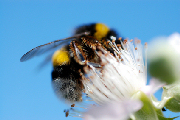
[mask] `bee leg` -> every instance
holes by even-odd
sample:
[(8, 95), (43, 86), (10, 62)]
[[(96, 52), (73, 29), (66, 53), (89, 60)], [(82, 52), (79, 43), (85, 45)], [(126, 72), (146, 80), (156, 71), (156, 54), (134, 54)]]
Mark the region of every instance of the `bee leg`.
[(85, 65), (86, 62), (85, 55), (83, 55), (83, 53), (82, 49), (81, 49), (76, 45), (75, 41), (72, 41), (70, 45), (70, 48), (73, 52), (74, 57), (77, 63), (79, 63), (81, 65)]

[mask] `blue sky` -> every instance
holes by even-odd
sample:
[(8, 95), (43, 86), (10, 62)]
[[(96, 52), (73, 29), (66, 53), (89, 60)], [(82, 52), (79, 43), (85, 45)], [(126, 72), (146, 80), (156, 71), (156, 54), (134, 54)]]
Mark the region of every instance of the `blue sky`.
[[(160, 36), (168, 36), (175, 32), (180, 32), (180, 0), (129, 0), (128, 1), (122, 0), (79, 0), (73, 1), (67, 0), (65, 1), (59, 0), (0, 0), (0, 54), (1, 58), (0, 67), (1, 65), (0, 74), (0, 119), (3, 120), (69, 120), (76, 120), (80, 119), (71, 117), (65, 118), (63, 111), (67, 106), (55, 96), (51, 86), (51, 77), (50, 75), (52, 68), (50, 64), (37, 73), (36, 68), (45, 56), (35, 58), (23, 63), (20, 62), (20, 57), (29, 50), (39, 45), (55, 40), (71, 36), (71, 34), (74, 28), (84, 23), (101, 22), (107, 24), (110, 28), (114, 28), (123, 37), (132, 39), (136, 37), (142, 40), (142, 43), (149, 42), (152, 38)], [(180, 114), (173, 114), (169, 112), (165, 112), (166, 116), (176, 116)], [(155, 95), (159, 96), (159, 93)]]

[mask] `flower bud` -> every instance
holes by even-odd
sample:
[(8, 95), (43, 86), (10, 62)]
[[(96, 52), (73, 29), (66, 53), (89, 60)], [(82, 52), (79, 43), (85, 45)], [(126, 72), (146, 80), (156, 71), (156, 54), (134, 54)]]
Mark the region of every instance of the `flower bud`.
[[(180, 55), (177, 49), (174, 48), (177, 48), (173, 46), (169, 41), (173, 41), (174, 39), (172, 38), (177, 38), (177, 37), (173, 37), (173, 35), (172, 35), (168, 38), (164, 38), (166, 37), (156, 39), (150, 46), (149, 49), (148, 60), (149, 58), (149, 64), (148, 68), (150, 75), (154, 77), (167, 84), (171, 84), (178, 80), (179, 79), (180, 67)], [(180, 42), (180, 37), (178, 37), (179, 40)]]

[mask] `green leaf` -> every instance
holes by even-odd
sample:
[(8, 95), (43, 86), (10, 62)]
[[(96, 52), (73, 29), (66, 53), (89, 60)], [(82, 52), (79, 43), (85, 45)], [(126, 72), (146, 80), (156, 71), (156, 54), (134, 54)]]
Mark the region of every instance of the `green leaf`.
[(166, 103), (165, 106), (166, 108), (173, 112), (180, 112), (180, 101), (178, 101), (178, 100), (174, 98), (170, 98)]
[(140, 99), (142, 101), (143, 105), (143, 107), (138, 111), (134, 114), (136, 119), (139, 120), (158, 120), (158, 116), (156, 110), (151, 101), (150, 98), (147, 97), (146, 94), (141, 91), (139, 91), (133, 95), (133, 98), (138, 99)]
[[(143, 102), (143, 107), (138, 111), (134, 114), (135, 119), (138, 120), (173, 120), (179, 117), (179, 116), (171, 118), (166, 118), (164, 117), (162, 112), (161, 109), (159, 109), (155, 108), (151, 100), (146, 94), (141, 91), (138, 91), (138, 92), (134, 94), (132, 98), (134, 99), (138, 99), (141, 100), (142, 104)], [(155, 99), (152, 95), (152, 99), (154, 99), (155, 101)]]
[(177, 84), (173, 84), (168, 86), (163, 87), (163, 90), (162, 99), (168, 98), (165, 104), (165, 107), (171, 111), (174, 112), (180, 112), (180, 83), (175, 83)]

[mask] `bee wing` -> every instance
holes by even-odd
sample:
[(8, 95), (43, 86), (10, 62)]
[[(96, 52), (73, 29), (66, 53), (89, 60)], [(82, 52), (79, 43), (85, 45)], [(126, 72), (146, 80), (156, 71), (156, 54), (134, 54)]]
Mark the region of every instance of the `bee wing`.
[(64, 45), (66, 45), (72, 41), (72, 40), (76, 40), (78, 36), (79, 37), (83, 35), (88, 35), (91, 33), (89, 32), (82, 32), (84, 33), (76, 34), (72, 37), (67, 38), (53, 41), (54, 42), (50, 42), (46, 44), (38, 46), (32, 49), (25, 54), (21, 57), (20, 61), (23, 62), (32, 58), (35, 56), (38, 56), (50, 51), (54, 51)]
[(38, 46), (32, 49), (25, 54), (21, 57), (20, 61), (23, 62), (32, 58), (35, 56), (38, 56), (50, 51), (54, 51), (63, 46), (63, 45), (67, 45), (69, 43), (73, 40), (75, 40), (77, 36), (73, 36), (75, 37), (71, 37), (64, 39), (58, 40), (51, 42), (48, 43), (43, 45)]
[(54, 51), (51, 52), (51, 53), (47, 55), (43, 61), (41, 62), (40, 63), (37, 67), (37, 69), (36, 67), (37, 71), (39, 71), (43, 69), (45, 66), (46, 68), (46, 64), (47, 66), (50, 62), (54, 53)]

